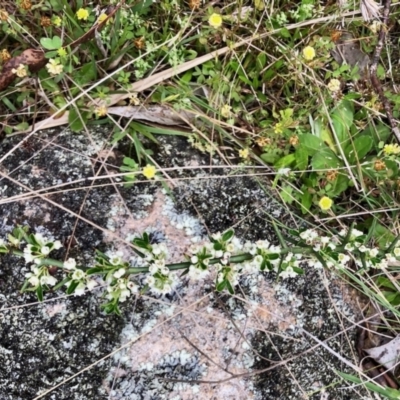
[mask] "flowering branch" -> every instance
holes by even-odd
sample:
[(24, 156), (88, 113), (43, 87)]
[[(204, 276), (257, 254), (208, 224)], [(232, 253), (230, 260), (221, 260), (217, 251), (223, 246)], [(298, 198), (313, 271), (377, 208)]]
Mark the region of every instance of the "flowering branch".
[[(234, 234), (233, 229), (210, 236), (209, 241), (202, 245), (192, 245), (185, 256), (186, 261), (167, 265), (168, 249), (164, 242), (152, 244), (147, 233), (132, 240), (141, 266), (132, 267), (129, 262), (123, 260), (123, 254), (119, 252), (96, 252), (94, 267), (77, 266), (75, 259), (70, 258), (63, 262), (49, 258), (49, 253), (62, 247), (60, 241), (54, 241), (44, 237), (40, 234), (28, 234), (28, 227), (17, 227), (6, 241), (0, 238), (0, 253), (8, 253), (24, 258), (27, 264), (31, 264), (31, 270), (27, 275), (21, 291), (35, 291), (38, 299), (42, 300), (44, 291), (56, 290), (66, 285), (66, 294), (81, 295), (97, 286), (101, 278), (106, 287), (104, 295), (106, 301), (101, 307), (108, 313), (114, 312), (120, 315), (119, 304), (133, 294), (138, 294), (140, 285), (142, 286), (141, 292), (149, 290), (155, 294), (167, 294), (174, 290), (179, 281), (175, 271), (181, 270), (191, 280), (205, 279), (214, 269), (216, 277), (215, 287), (217, 291), (227, 290), (233, 294), (241, 276), (245, 274), (255, 274), (266, 271), (276, 273), (281, 279), (294, 278), (305, 271), (300, 267), (304, 264), (316, 268), (333, 268), (339, 270), (354, 267), (358, 268), (358, 273), (363, 273), (371, 269), (386, 269), (390, 261), (396, 261), (400, 256), (400, 247), (397, 247), (398, 237), (384, 250), (367, 246), (372, 234), (366, 235), (354, 228), (346, 229), (331, 237), (319, 235), (316, 230), (306, 230), (302, 232), (292, 232), (293, 237), (286, 239), (278, 232), (281, 246), (273, 245), (266, 240), (260, 240), (255, 243), (249, 242), (242, 243)], [(57, 267), (62, 270), (66, 276), (58, 283), (52, 268), (48, 267)], [(141, 280), (134, 277), (141, 274), (148, 274)], [(25, 244), (23, 251), (19, 249)]]

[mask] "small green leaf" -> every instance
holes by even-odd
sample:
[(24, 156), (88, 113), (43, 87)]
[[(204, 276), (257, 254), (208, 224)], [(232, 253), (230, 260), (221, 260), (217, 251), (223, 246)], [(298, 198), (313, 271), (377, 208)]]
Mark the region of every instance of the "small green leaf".
[(53, 36), (53, 38), (52, 39), (48, 38), (41, 38), (40, 42), (43, 47), (44, 48), (48, 50), (56, 50), (62, 47), (62, 43), (61, 38), (57, 36)]
[(66, 291), (66, 293), (70, 295), (71, 294), (74, 292), (79, 283), (79, 281), (71, 281), (71, 282)]
[(296, 157), (294, 153), (291, 153), (281, 158), (275, 163), (275, 167), (278, 168), (282, 168), (291, 166), (295, 161)]
[(234, 235), (234, 230), (232, 229), (230, 229), (225, 232), (224, 232), (222, 236), (222, 240), (225, 242), (229, 242), (232, 238)]
[(43, 301), (43, 289), (41, 285), (39, 285), (36, 290), (36, 295), (39, 301)]

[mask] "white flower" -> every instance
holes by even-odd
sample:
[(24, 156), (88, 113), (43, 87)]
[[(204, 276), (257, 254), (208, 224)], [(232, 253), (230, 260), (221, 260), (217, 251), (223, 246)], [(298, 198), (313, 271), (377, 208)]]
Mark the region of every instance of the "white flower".
[(30, 253), (26, 252), (25, 253), (25, 249), (24, 251), (24, 258), (26, 263), (34, 262), (33, 261), (35, 257)]
[(168, 267), (165, 266), (161, 268), (161, 273), (165, 276), (169, 275), (170, 273), (170, 271)]
[(210, 236), (215, 240), (218, 241), (222, 238), (222, 234), (219, 232), (216, 233)]
[(44, 255), (48, 255), (50, 252), (50, 248), (47, 246), (42, 246), (41, 249), (41, 253)]
[(80, 269), (76, 269), (73, 273), (72, 275), (72, 279), (75, 280), (81, 280), (85, 277), (85, 273), (81, 270)]
[(358, 237), (363, 235), (363, 232), (360, 231), (354, 228), (353, 228), (351, 232), (350, 239), (351, 240), (353, 240)]
[(338, 256), (338, 261), (343, 265), (347, 263), (350, 259), (350, 257), (348, 255), (341, 253)]
[(321, 243), (324, 244), (328, 244), (331, 240), (331, 238), (326, 236), (322, 236), (320, 239)]
[(150, 275), (151, 276), (147, 276), (145, 279), (145, 283), (151, 287), (153, 287), (155, 283), (155, 279), (154, 277)]
[(363, 253), (367, 252), (369, 250), (366, 246), (362, 245), (359, 247), (359, 251)]
[(126, 272), (125, 268), (121, 268), (119, 269), (115, 272), (114, 272), (113, 276), (118, 279), (119, 278), (121, 278)]
[(191, 259), (190, 258), (192, 264), (197, 264), (199, 260), (197, 256), (192, 256)]
[(63, 267), (68, 270), (71, 270), (76, 268), (76, 263), (75, 259), (71, 258), (70, 258), (63, 263)]
[(376, 248), (371, 248), (373, 249), (369, 249), (368, 254), (369, 252), (369, 256), (373, 258), (377, 256), (379, 252), (380, 251)]
[(47, 275), (43, 275), (40, 279), (40, 283), (43, 285), (45, 285), (54, 286), (57, 282), (56, 278), (52, 277), (54, 276)]
[(130, 290), (126, 289), (122, 289), (124, 290), (121, 290), (119, 298), (119, 301), (122, 302), (126, 301), (127, 297), (129, 297), (131, 294)]
[(400, 247), (396, 247), (395, 249), (394, 247), (393, 253), (395, 257), (400, 257)]
[(34, 234), (35, 241), (41, 246), (45, 245), (48, 241), (47, 238), (43, 237), (43, 235), (39, 233), (35, 233), (37, 234)]
[(289, 175), (291, 171), (291, 169), (289, 168), (281, 168), (277, 171), (277, 175), (280, 175), (289, 176)]
[(352, 251), (354, 250), (354, 246), (350, 243), (347, 243), (344, 248), (346, 248), (344, 249), (348, 251)]
[(391, 254), (389, 253), (385, 255), (387, 261), (390, 262), (395, 262), (396, 260), (396, 258)]
[(200, 280), (204, 279), (209, 275), (209, 271), (207, 269), (205, 270), (200, 269), (202, 268), (197, 268), (193, 265), (192, 264), (189, 268), (188, 277), (192, 280)]
[(61, 242), (58, 240), (56, 240), (53, 245), (54, 245), (54, 249), (57, 250), (61, 248), (62, 246)]
[(386, 269), (388, 266), (388, 264), (386, 260), (382, 260), (382, 261), (376, 264), (375, 263), (375, 268), (380, 269)]
[(87, 283), (87, 289), (90, 291), (94, 289), (94, 287), (95, 287), (99, 284), (94, 280), (88, 280)]
[(261, 250), (268, 250), (270, 246), (270, 242), (267, 240), (259, 240), (255, 243), (257, 247), (257, 248)]
[(217, 258), (221, 258), (223, 255), (223, 251), (221, 250), (216, 250), (218, 251), (214, 251), (214, 257)]
[(331, 243), (328, 244), (328, 247), (333, 250), (337, 247), (336, 246), (335, 244), (331, 242)]
[(83, 295), (85, 293), (85, 289), (86, 287), (84, 283), (82, 282), (80, 282), (77, 286), (74, 291), (74, 295), (79, 296)]
[(29, 274), (32, 276), (28, 277), (28, 274), (26, 275), (29, 279), (28, 280), (30, 284), (34, 287), (35, 287), (39, 286), (40, 282), (38, 277), (32, 274)]
[(289, 266), (278, 275), (284, 279), (289, 278), (293, 278), (297, 276), (298, 275), (293, 269), (291, 266)]
[(122, 263), (122, 259), (123, 253), (119, 251), (117, 252), (108, 254), (110, 264), (116, 266), (121, 264)]
[(133, 294), (138, 293), (139, 290), (137, 285), (133, 282), (131, 282), (131, 281), (127, 283), (127, 287)]

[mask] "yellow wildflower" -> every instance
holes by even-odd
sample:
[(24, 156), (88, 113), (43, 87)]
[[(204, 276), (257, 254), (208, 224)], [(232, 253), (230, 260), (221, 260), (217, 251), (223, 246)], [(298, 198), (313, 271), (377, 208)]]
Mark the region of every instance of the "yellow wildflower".
[(341, 84), (339, 80), (334, 78), (330, 80), (327, 86), (330, 91), (333, 92), (338, 92), (340, 90), (341, 86)]
[(400, 152), (400, 146), (397, 144), (389, 144), (384, 146), (383, 150), (386, 155), (397, 154), (399, 154)]
[(107, 14), (103, 13), (98, 17), (97, 21), (99, 24), (106, 20), (108, 18)]
[(65, 57), (67, 56), (67, 52), (65, 48), (64, 47), (60, 47), (57, 51), (57, 54), (61, 57)]
[(0, 53), (0, 57), (3, 62), (4, 62), (8, 61), (11, 57), (11, 56), (7, 49), (2, 49)]
[(102, 117), (107, 115), (107, 107), (103, 105), (98, 107), (95, 110), (95, 112), (98, 117)]
[(50, 59), (48, 63), (46, 64), (46, 68), (51, 76), (56, 76), (63, 72), (63, 65), (61, 65), (59, 59)]
[(283, 123), (279, 122), (275, 124), (274, 129), (275, 134), (282, 134), (283, 132)]
[(23, 77), (27, 76), (27, 71), (26, 67), (22, 64), (19, 64), (19, 65), (16, 69), (14, 68), (11, 70), (13, 74), (16, 74), (17, 76), (22, 78)]
[(52, 22), (56, 27), (60, 27), (62, 23), (62, 21), (61, 17), (57, 16), (55, 16), (52, 18)]
[(152, 165), (148, 164), (143, 168), (142, 173), (147, 179), (151, 179), (155, 177), (156, 173), (156, 168)]
[(309, 61), (313, 59), (314, 59), (315, 55), (316, 55), (314, 47), (308, 46), (303, 49), (303, 56), (305, 60)]
[(211, 26), (214, 28), (219, 28), (222, 24), (222, 18), (220, 14), (214, 13), (209, 17), (208, 23), (209, 21), (210, 26)]
[(324, 196), (320, 199), (319, 204), (320, 208), (325, 211), (330, 209), (333, 203), (333, 202), (329, 197), (325, 196)]
[(249, 156), (249, 151), (246, 147), (246, 149), (243, 149), (239, 150), (239, 156), (244, 159), (247, 159)]
[(85, 9), (84, 8), (80, 8), (76, 13), (77, 18), (80, 20), (87, 20), (88, 16), (89, 16), (89, 12)]
[(0, 9), (0, 20), (5, 21), (7, 21), (9, 17), (9, 16), (8, 12), (4, 9)]
[(229, 104), (224, 104), (226, 105), (222, 106), (220, 113), (221, 113), (222, 117), (227, 118), (229, 118), (231, 115), (231, 106), (227, 105)]

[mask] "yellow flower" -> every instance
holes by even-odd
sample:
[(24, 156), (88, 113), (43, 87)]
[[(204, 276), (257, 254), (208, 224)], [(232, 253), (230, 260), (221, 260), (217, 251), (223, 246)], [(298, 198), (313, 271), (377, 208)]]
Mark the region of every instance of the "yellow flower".
[(8, 12), (4, 9), (0, 9), (0, 20), (5, 21), (7, 21), (9, 17), (9, 16)]
[(102, 117), (107, 115), (107, 107), (103, 105), (98, 107), (95, 110), (95, 112), (98, 117)]
[(148, 164), (143, 168), (142, 173), (147, 179), (151, 179), (155, 177), (156, 173), (156, 168), (152, 165)]
[(222, 106), (221, 111), (220, 110), (221, 115), (225, 118), (229, 118), (231, 115), (231, 106), (227, 105), (229, 104), (224, 104), (226, 105)]
[(337, 79), (331, 79), (328, 84), (327, 86), (330, 91), (332, 92), (336, 92), (340, 90), (341, 84), (339, 80)]
[(247, 159), (249, 156), (249, 150), (247, 149), (243, 149), (239, 150), (239, 156), (244, 159)]
[(325, 196), (324, 196), (320, 199), (319, 204), (320, 208), (325, 211), (330, 209), (333, 203), (333, 202), (329, 197)]
[(97, 21), (99, 24), (106, 20), (108, 18), (107, 14), (103, 13), (98, 17)]
[(389, 144), (384, 146), (383, 150), (386, 155), (397, 154), (399, 154), (400, 152), (400, 146), (397, 144)]
[(86, 9), (80, 8), (76, 13), (78, 19), (81, 20), (87, 20), (88, 16), (89, 16), (89, 12)]
[(283, 132), (283, 123), (279, 122), (275, 124), (274, 129), (275, 134), (282, 134)]
[(46, 68), (51, 76), (56, 76), (63, 72), (63, 65), (61, 65), (59, 59), (50, 59), (48, 63), (46, 64)]
[(7, 49), (2, 49), (0, 52), (0, 57), (3, 62), (4, 62), (8, 61), (11, 57), (11, 56)]
[(20, 65), (15, 69), (15, 68), (11, 70), (13, 74), (15, 74), (19, 77), (23, 77), (27, 76), (27, 71), (26, 67), (22, 64), (18, 64)]
[(58, 16), (54, 16), (52, 19), (52, 23), (57, 27), (60, 27), (62, 23), (62, 19)]
[(220, 14), (214, 13), (209, 17), (208, 23), (209, 21), (210, 26), (211, 26), (214, 28), (219, 28), (222, 24), (222, 18)]
[(61, 47), (57, 50), (57, 54), (61, 57), (65, 57), (67, 56), (67, 52), (65, 48)]
[(303, 56), (305, 60), (310, 61), (310, 60), (315, 59), (314, 58), (316, 54), (314, 48), (310, 46), (308, 46), (303, 49)]

